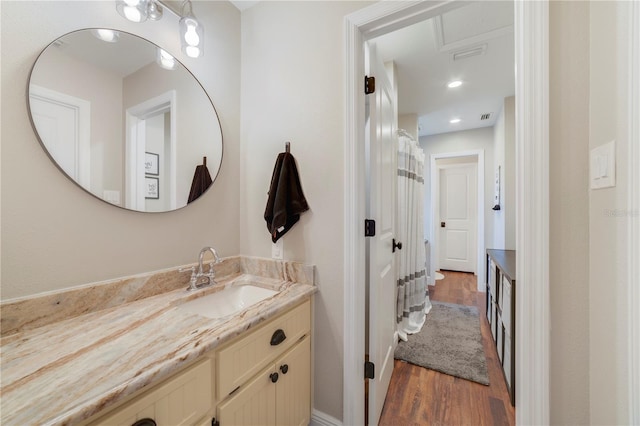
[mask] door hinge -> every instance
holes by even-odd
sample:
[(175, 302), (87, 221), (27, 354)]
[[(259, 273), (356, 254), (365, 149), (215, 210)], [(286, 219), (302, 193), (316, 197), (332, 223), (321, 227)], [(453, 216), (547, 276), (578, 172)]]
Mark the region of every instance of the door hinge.
[(213, 417), (211, 422), (211, 426), (220, 426), (220, 424), (218, 420), (217, 421), (215, 417)]
[(365, 237), (370, 237), (375, 236), (375, 220), (367, 219), (365, 219)]
[(365, 379), (374, 379), (375, 377), (375, 364), (369, 361), (365, 361)]
[(371, 94), (375, 92), (375, 77), (371, 76), (372, 77), (365, 76), (364, 82), (365, 88), (365, 94)]

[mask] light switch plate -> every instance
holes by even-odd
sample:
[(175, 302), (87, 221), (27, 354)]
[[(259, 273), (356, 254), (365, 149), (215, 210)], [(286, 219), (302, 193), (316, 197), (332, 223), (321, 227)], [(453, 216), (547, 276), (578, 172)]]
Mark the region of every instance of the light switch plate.
[(590, 155), (590, 189), (596, 189), (614, 187), (615, 185), (616, 164), (615, 141), (610, 142), (605, 144), (591, 150)]
[(282, 260), (283, 258), (283, 240), (281, 237), (276, 243), (272, 243), (272, 258)]

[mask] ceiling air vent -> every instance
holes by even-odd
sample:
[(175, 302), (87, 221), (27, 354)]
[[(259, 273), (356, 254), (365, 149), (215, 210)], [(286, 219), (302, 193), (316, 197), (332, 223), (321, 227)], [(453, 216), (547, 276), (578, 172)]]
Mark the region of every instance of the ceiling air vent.
[(482, 45), (474, 47), (456, 51), (452, 53), (452, 57), (453, 61), (469, 58), (475, 56), (482, 55), (486, 52), (487, 44), (482, 44)]
[(480, 120), (487, 120), (491, 117), (492, 113), (486, 113), (481, 115)]

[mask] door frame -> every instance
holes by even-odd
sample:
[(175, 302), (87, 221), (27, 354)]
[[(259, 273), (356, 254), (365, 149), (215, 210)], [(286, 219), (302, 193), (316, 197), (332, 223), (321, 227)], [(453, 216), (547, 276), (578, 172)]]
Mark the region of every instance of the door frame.
[(442, 168), (437, 166), (437, 160), (441, 159), (465, 157), (476, 157), (476, 162), (466, 164), (476, 164), (477, 179), (477, 205), (476, 244), (477, 248), (476, 257), (476, 268), (477, 290), (483, 292), (486, 290), (486, 272), (484, 267), (485, 245), (485, 213), (484, 209), (485, 187), (485, 176), (484, 149), (436, 154), (431, 154), (430, 159), (430, 181), (431, 214), (430, 241), (434, 242), (430, 255), (430, 271), (428, 271), (430, 279), (429, 285), (435, 285), (435, 281), (436, 259), (438, 259), (439, 249), (438, 245), (436, 221), (435, 219), (437, 211), (436, 207), (439, 207), (439, 170)]
[(627, 276), (628, 296), (627, 313), (629, 328), (629, 337), (628, 370), (630, 374), (629, 386), (629, 424), (640, 424), (640, 309), (640, 265), (637, 261), (640, 256), (640, 225), (638, 215), (640, 211), (640, 195), (637, 190), (640, 186), (640, 130), (640, 122), (636, 119), (640, 114), (640, 4), (636, 2), (630, 2), (627, 7), (631, 10), (627, 11), (629, 29), (628, 34), (629, 39), (628, 52), (628, 70), (627, 91), (630, 95), (627, 113), (628, 138), (627, 140), (629, 152), (628, 163), (628, 177), (627, 188), (630, 213), (627, 218), (627, 224), (629, 231), (629, 237), (627, 255)]
[(145, 211), (144, 180), (140, 181), (134, 177), (139, 176), (142, 167), (142, 176), (144, 176), (144, 150), (139, 142), (145, 138), (144, 121), (148, 118), (160, 113), (170, 112), (170, 152), (168, 166), (166, 171), (169, 190), (169, 210), (176, 210), (176, 191), (177, 137), (177, 105), (176, 101), (177, 97), (175, 90), (171, 90), (127, 109), (125, 113), (125, 172), (126, 204), (127, 208), (141, 211)]
[[(547, 2), (515, 1), (514, 17), (516, 69), (525, 71), (516, 73), (516, 156), (517, 206), (516, 241), (519, 290), (516, 299), (517, 318), (516, 333), (519, 337), (517, 344), (517, 373), (516, 392), (519, 396), (517, 401), (516, 420), (517, 424), (549, 424), (549, 418), (549, 198), (549, 6)], [(365, 40), (408, 26), (461, 6), (464, 2), (444, 1), (421, 2), (396, 1), (376, 3), (346, 16), (344, 22), (344, 135), (345, 139), (344, 164), (344, 283), (344, 293), (343, 424), (364, 424), (364, 389), (362, 385), (364, 356), (365, 268), (363, 221), (365, 217), (364, 132), (364, 94), (363, 89), (364, 63), (363, 44)]]

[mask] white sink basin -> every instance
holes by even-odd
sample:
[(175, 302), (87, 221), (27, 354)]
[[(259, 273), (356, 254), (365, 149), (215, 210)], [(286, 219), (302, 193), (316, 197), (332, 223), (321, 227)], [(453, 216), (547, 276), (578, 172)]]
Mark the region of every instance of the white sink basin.
[(271, 290), (251, 285), (243, 285), (239, 286), (232, 286), (206, 296), (201, 297), (184, 303), (178, 306), (177, 309), (183, 311), (215, 319), (222, 318), (234, 314), (243, 310), (278, 293), (278, 291)]

